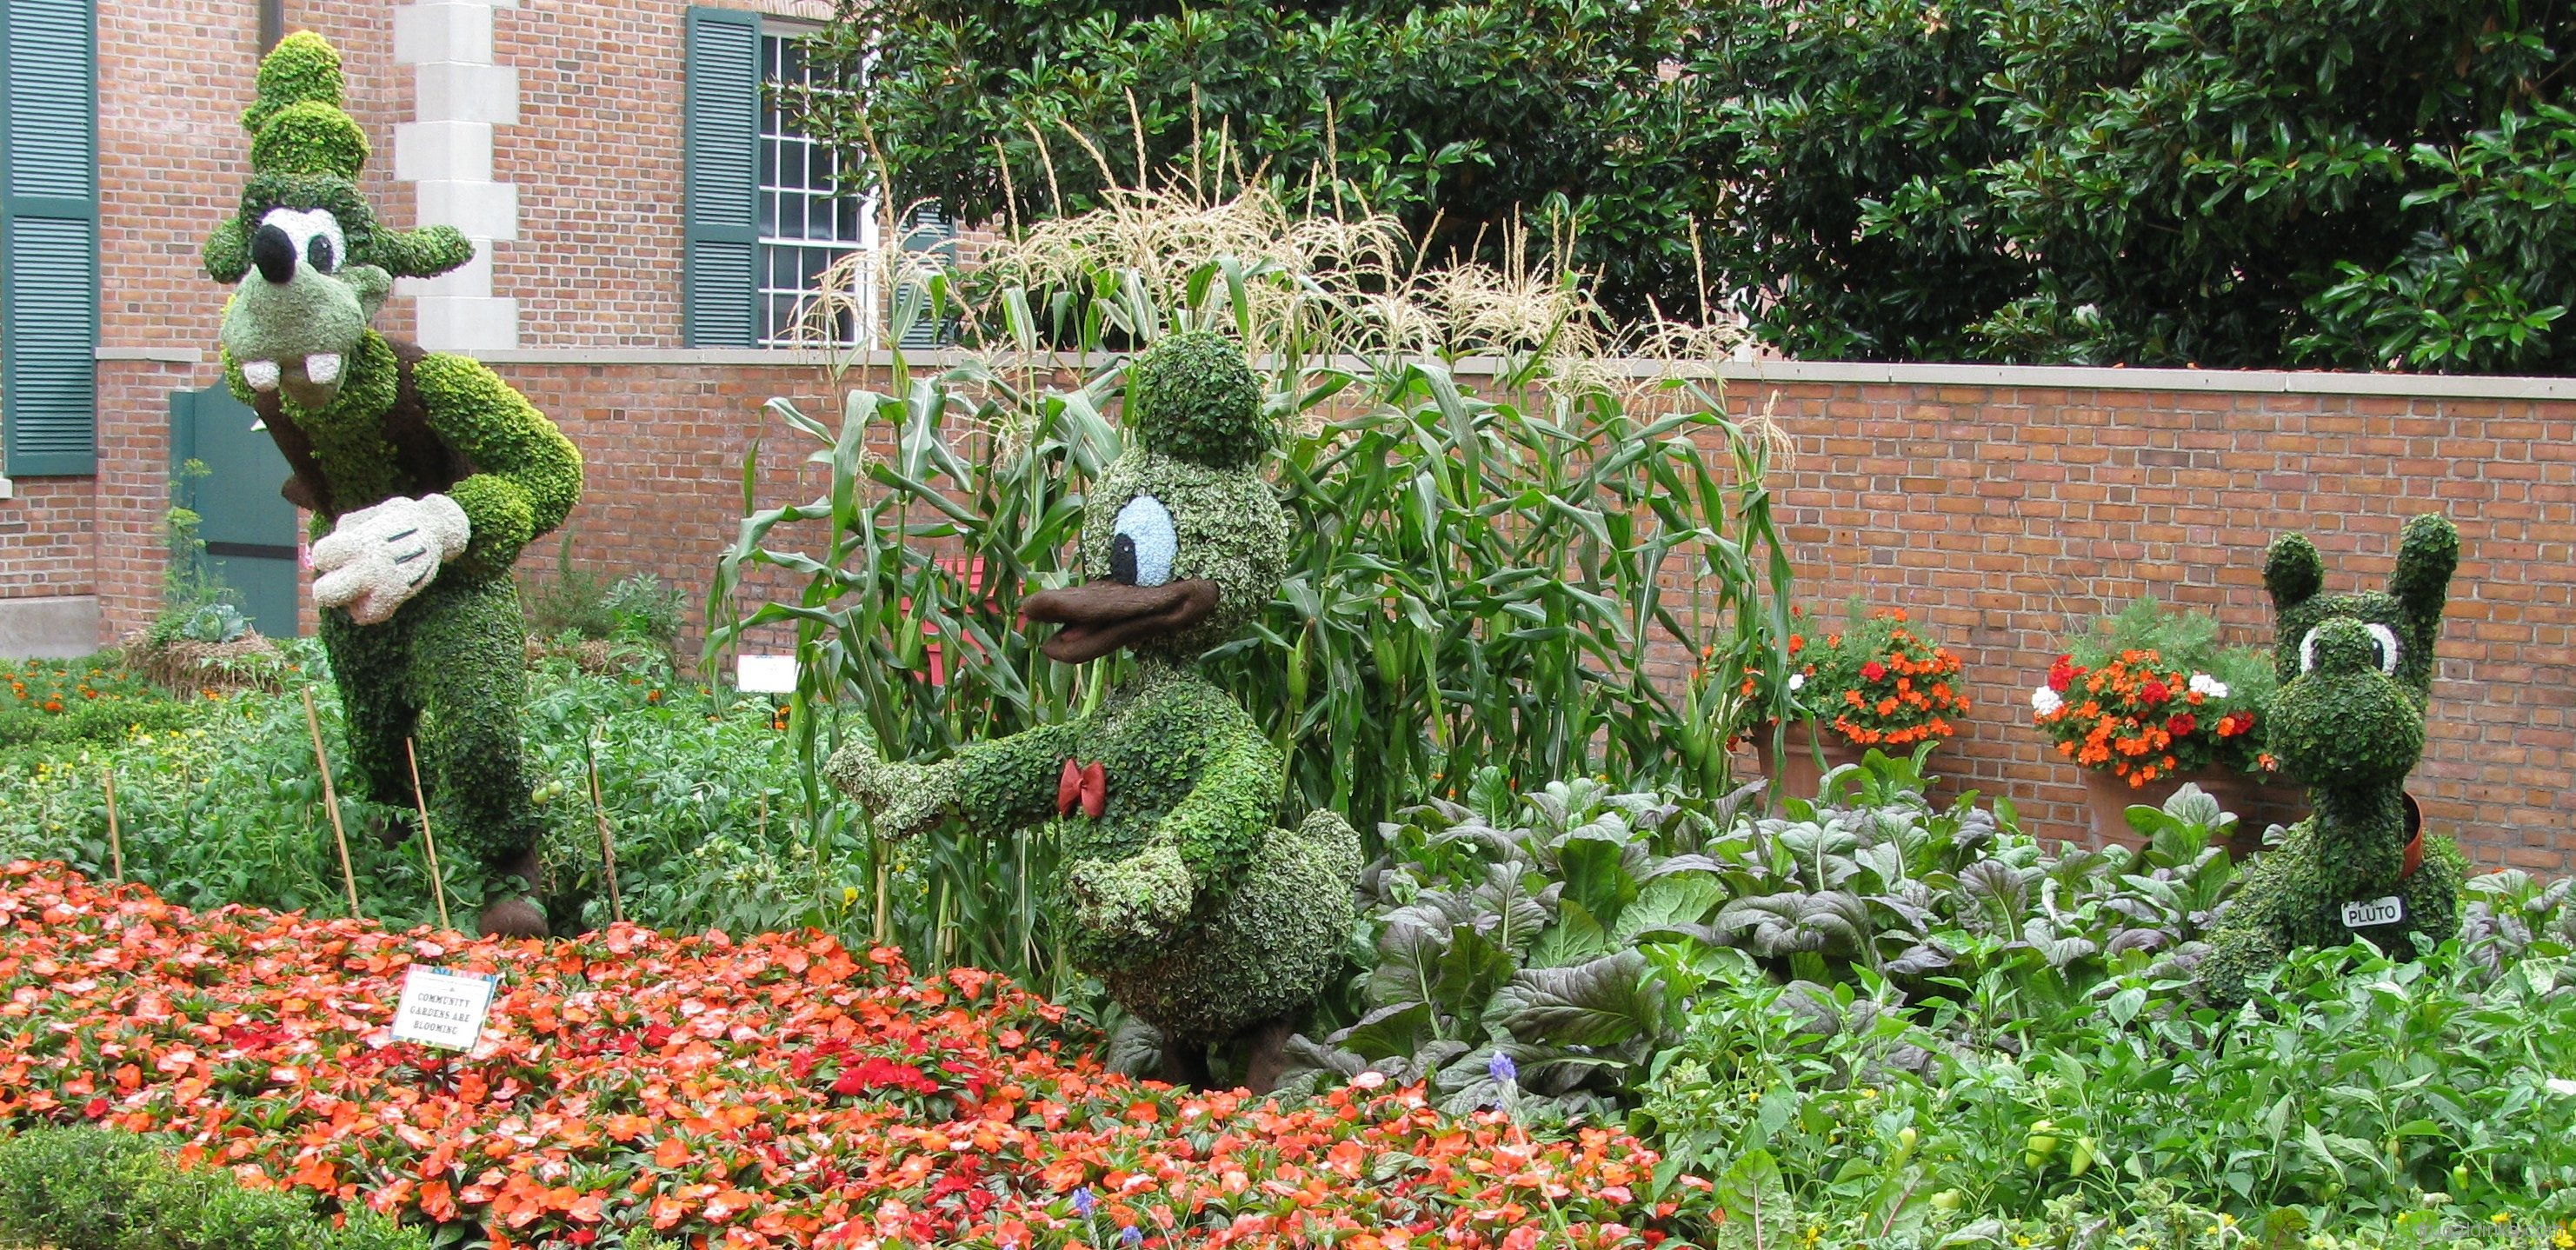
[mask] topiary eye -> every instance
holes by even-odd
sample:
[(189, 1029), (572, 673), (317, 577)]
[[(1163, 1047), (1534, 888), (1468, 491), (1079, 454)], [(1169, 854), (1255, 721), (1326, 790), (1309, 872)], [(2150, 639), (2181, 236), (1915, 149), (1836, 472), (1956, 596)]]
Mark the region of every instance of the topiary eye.
[(1177, 534), (1168, 508), (1148, 494), (1132, 498), (1121, 510), (1114, 521), (1110, 560), (1112, 580), (1131, 585), (1160, 586), (1170, 581), (1177, 548)]
[[(2373, 661), (2383, 674), (2393, 676), (2399, 663), (2401, 647), (2393, 629), (2385, 624), (2364, 622), (2363, 627), (2371, 641)], [(2321, 625), (2311, 628), (2303, 638), (2300, 648), (2300, 673), (2314, 672), (2320, 631), (2325, 627)]]
[(2387, 624), (2369, 623), (2364, 627), (2373, 640), (2377, 653), (2378, 665), (2383, 674), (2393, 676), (2400, 659), (2400, 645), (2394, 632)]
[(345, 234), (335, 214), (326, 209), (300, 209), (278, 207), (270, 209), (260, 217), (259, 226), (274, 227), (285, 234), (295, 247), (294, 255), (299, 255), (318, 272), (336, 273), (347, 252)]

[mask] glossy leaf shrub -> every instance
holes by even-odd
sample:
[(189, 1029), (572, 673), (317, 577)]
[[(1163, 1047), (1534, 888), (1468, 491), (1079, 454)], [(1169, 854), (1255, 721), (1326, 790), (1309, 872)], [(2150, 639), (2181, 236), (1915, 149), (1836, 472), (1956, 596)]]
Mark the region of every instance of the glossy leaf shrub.
[[(1538, 1142), (1502, 1116), (1448, 1117), (1414, 1091), (1371, 1077), (1288, 1111), (1232, 1093), (1189, 1094), (1104, 1073), (1058, 1008), (975, 970), (916, 980), (891, 949), (857, 952), (815, 933), (676, 939), (621, 925), (573, 942), (501, 941), (233, 908), (195, 915), (136, 888), (105, 892), (57, 867), (19, 861), (0, 869), (0, 1127), (81, 1123), (184, 1135), (181, 1163), (227, 1166), (241, 1182), (434, 1226), (441, 1246), (623, 1245), (646, 1233), (711, 1247), (1258, 1245), (1289, 1239), (1349, 1245), (1499, 1247), (1656, 1245), (1706, 1210), (1707, 1185), (1680, 1177), (1640, 1142), (1604, 1129)], [(463, 1056), (390, 1041), (388, 1026), (404, 970), (421, 964), (503, 976), (482, 1044)]]

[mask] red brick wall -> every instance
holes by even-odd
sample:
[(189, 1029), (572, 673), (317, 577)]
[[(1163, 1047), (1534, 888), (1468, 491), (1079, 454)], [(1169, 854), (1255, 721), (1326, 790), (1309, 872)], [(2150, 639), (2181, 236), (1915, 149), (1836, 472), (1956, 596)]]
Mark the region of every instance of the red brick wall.
[(2259, 579), (2264, 548), (2281, 531), (2306, 530), (2327, 554), (2330, 590), (2384, 586), (2400, 525), (2417, 512), (2443, 510), (2459, 524), (2464, 544), (2440, 647), (2427, 756), (2411, 785), (2435, 826), (2453, 832), (2479, 863), (2562, 873), (2576, 870), (2576, 651), (2576, 402), (1920, 385), (1736, 385), (1730, 398), (1752, 411), (1772, 401), (1798, 452), (1777, 503), (1794, 545), (1803, 602), (1833, 611), (1851, 593), (1908, 609), (1962, 655), (1976, 707), (1959, 737), (1934, 758), (1960, 785), (2009, 796), (2042, 827), (2071, 831), (2082, 821), (2080, 777), (2029, 725), (2028, 699), (2068, 629), (2147, 594), (2214, 612), (2233, 641), (2269, 645), (2273, 616)]
[[(493, 178), (519, 188), (519, 240), (496, 245), (494, 295), (517, 298), (524, 348), (677, 347), (681, 336), (681, 222), (684, 173), (685, 0), (609, 3), (598, 0), (530, 0), (519, 8), (495, 10), (494, 59), (518, 70), (521, 124), (496, 128)], [(829, 17), (829, 5), (809, 0), (709, 0), (714, 7), (745, 9), (810, 21)], [(411, 79), (404, 73), (402, 91), (407, 109)]]
[(95, 501), (89, 478), (17, 479), (11, 499), (0, 499), (0, 598), (33, 597), (91, 594), (96, 542), (91, 528)]
[[(702, 598), (719, 556), (733, 539), (740, 514), (743, 458), (755, 437), (761, 438), (761, 507), (810, 500), (828, 487), (821, 469), (803, 462), (810, 443), (761, 410), (772, 395), (793, 395), (808, 413), (822, 413), (819, 378), (809, 369), (750, 366), (500, 365), (496, 369), (550, 416), (584, 452), (586, 491), (567, 524), (575, 562), (592, 569), (652, 572), (687, 592), (692, 636), (702, 629)], [(539, 540), (521, 561), (523, 570), (549, 576), (558, 556), (559, 535)]]

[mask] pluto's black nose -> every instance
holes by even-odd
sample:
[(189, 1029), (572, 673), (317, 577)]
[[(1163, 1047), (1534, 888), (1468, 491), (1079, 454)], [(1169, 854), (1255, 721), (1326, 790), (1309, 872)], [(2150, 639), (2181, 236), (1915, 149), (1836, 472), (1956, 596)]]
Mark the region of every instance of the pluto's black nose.
[(291, 281), (295, 273), (298, 257), (294, 242), (284, 230), (274, 225), (262, 225), (254, 234), (251, 247), (252, 259), (263, 277), (270, 283), (282, 285)]

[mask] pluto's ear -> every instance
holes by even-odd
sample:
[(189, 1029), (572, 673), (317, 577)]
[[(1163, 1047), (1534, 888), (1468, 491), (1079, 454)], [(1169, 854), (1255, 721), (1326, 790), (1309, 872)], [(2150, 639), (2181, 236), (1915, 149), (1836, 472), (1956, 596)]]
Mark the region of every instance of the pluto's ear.
[(203, 262), (207, 273), (220, 283), (227, 285), (238, 283), (248, 272), (250, 264), (247, 241), (240, 219), (237, 215), (224, 218), (207, 238), (202, 249)]
[(2408, 610), (2420, 638), (2436, 633), (2447, 601), (2447, 588), (2457, 565), (2460, 543), (2456, 527), (2441, 514), (2422, 514), (2409, 521), (2405, 527), (2395, 569), (2390, 580), (2390, 592)]
[(435, 225), (412, 231), (381, 231), (364, 258), (398, 277), (429, 278), (449, 272), (467, 263), (473, 256), (473, 244), (453, 226)]
[(2315, 596), (2322, 587), (2324, 570), (2321, 556), (2314, 544), (2302, 534), (2292, 533), (2277, 538), (2270, 547), (2265, 564), (2264, 579), (2277, 613), (2287, 611)]
[(1271, 449), (1273, 428), (1262, 412), (1263, 389), (1241, 349), (1219, 332), (1200, 330), (1166, 336), (1130, 362), (1127, 381), (1125, 421), (1145, 448), (1214, 469), (1240, 470), (1258, 463)]

